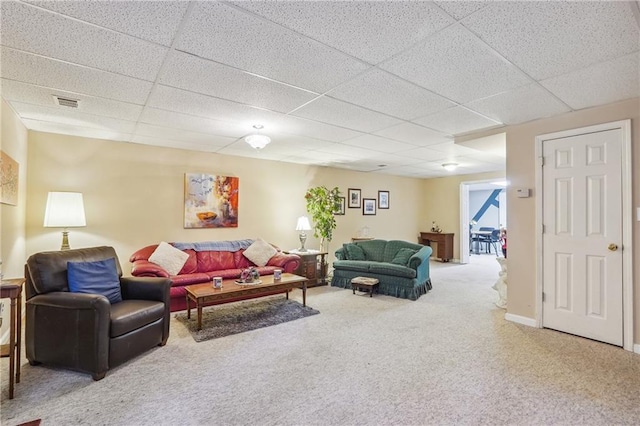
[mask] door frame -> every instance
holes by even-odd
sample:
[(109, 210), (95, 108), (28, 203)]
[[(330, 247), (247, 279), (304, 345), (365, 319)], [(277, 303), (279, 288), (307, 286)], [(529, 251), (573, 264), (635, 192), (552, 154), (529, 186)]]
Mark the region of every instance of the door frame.
[(584, 134), (618, 129), (622, 130), (621, 162), (622, 200), (622, 262), (623, 268), (622, 272), (623, 324), (623, 349), (633, 352), (633, 300), (633, 226), (632, 179), (631, 173), (633, 160), (631, 150), (631, 119), (617, 121), (535, 136), (535, 147), (536, 165), (535, 170), (536, 226), (536, 327), (543, 328), (543, 308), (542, 303), (543, 289), (543, 171), (542, 147), (545, 141)]

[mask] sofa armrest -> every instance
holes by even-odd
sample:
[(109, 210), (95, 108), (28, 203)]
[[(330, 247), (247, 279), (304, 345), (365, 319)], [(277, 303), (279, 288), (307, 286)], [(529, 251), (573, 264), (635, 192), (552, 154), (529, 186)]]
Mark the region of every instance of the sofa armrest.
[(273, 266), (277, 267), (282, 268), (284, 272), (293, 273), (297, 269), (300, 264), (300, 256), (293, 254), (286, 254), (282, 252), (278, 252), (278, 253), (270, 258), (266, 266)]
[(416, 278), (420, 283), (425, 282), (429, 280), (430, 276), (429, 259), (432, 253), (432, 248), (429, 246), (425, 246), (416, 253), (410, 257), (409, 261), (408, 266), (416, 270), (417, 274)]
[(336, 260), (347, 260), (346, 257), (345, 252), (343, 246), (335, 251), (335, 254)]
[(165, 269), (158, 265), (147, 260), (137, 260), (133, 262), (132, 271), (132, 275), (138, 277), (155, 277), (168, 278), (170, 275)]

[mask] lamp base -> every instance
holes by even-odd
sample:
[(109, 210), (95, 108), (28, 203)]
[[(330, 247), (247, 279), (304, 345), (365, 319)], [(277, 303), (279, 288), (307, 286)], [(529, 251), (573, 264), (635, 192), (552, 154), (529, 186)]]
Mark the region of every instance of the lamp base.
[(69, 242), (68, 239), (68, 231), (64, 230), (66, 231), (62, 231), (63, 237), (62, 241), (61, 250), (69, 250), (70, 248)]
[(299, 237), (301, 244), (301, 248), (298, 249), (298, 252), (306, 252), (307, 250), (304, 245), (307, 239), (307, 236), (305, 232), (301, 232), (299, 236)]

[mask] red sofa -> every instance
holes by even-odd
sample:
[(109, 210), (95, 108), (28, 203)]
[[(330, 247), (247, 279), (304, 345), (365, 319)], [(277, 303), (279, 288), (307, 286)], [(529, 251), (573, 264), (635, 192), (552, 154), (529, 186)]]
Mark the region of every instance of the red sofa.
[[(191, 249), (181, 250), (189, 255), (188, 259), (178, 274), (170, 276), (167, 271), (157, 264), (147, 261), (156, 249), (158, 244), (147, 246), (133, 253), (128, 261), (133, 263), (132, 276), (145, 277), (167, 277), (171, 279), (170, 300), (170, 312), (186, 310), (186, 293), (185, 286), (200, 283), (211, 282), (214, 276), (218, 276), (224, 279), (239, 278), (243, 269), (256, 266), (243, 255), (244, 249), (240, 249), (236, 251), (198, 251)], [(268, 262), (266, 266), (256, 267), (261, 275), (272, 275), (275, 269), (280, 269), (284, 272), (293, 273), (298, 267), (300, 263), (300, 256), (293, 254), (288, 254), (278, 251)]]

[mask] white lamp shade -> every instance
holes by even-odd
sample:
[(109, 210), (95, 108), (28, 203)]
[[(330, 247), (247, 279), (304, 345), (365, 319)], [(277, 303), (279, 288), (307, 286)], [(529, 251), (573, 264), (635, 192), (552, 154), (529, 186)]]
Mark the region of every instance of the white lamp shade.
[(75, 192), (49, 192), (48, 195), (44, 221), (44, 227), (59, 227), (63, 228), (72, 227), (81, 227), (86, 226), (86, 222), (83, 201), (83, 194)]
[(296, 230), (300, 231), (304, 231), (311, 230), (311, 228), (309, 220), (306, 216), (302, 216), (297, 219), (297, 223)]
[(271, 142), (271, 140), (268, 136), (259, 134), (253, 134), (255, 135), (250, 135), (245, 138), (245, 141), (251, 146), (255, 149), (261, 149)]

